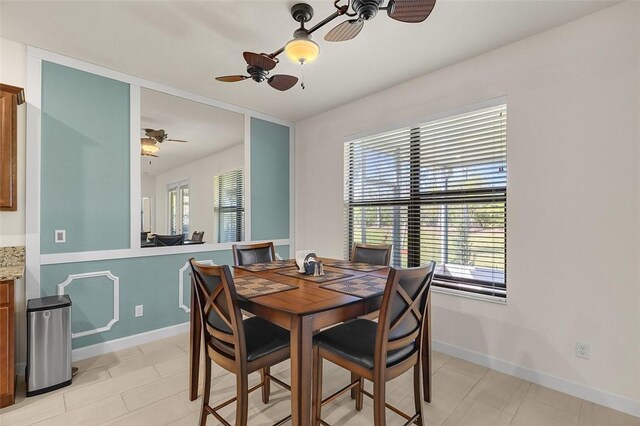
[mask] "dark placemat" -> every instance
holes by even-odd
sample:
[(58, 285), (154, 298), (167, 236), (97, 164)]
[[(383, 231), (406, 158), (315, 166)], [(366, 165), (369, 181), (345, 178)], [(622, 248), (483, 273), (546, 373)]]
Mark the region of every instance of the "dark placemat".
[(325, 275), (321, 276), (308, 275), (297, 272), (297, 270), (292, 271), (287, 271), (277, 272), (280, 274), (288, 276), (302, 279), (315, 282), (320, 283), (352, 276), (352, 274), (349, 274), (337, 272), (325, 271)]
[(293, 260), (279, 260), (281, 261), (276, 261), (260, 263), (256, 263), (248, 265), (234, 266), (234, 268), (238, 268), (252, 272), (258, 272), (294, 266), (295, 264)]
[(239, 295), (247, 299), (254, 297), (280, 292), (297, 288), (297, 287), (290, 285), (273, 281), (257, 276), (249, 276), (247, 277), (239, 277), (234, 279), (236, 291)]
[(386, 279), (369, 275), (358, 277), (344, 281), (328, 284), (321, 286), (323, 288), (363, 298), (385, 293), (384, 292), (386, 283)]
[(341, 268), (346, 269), (350, 269), (362, 272), (371, 272), (382, 269), (387, 268), (387, 266), (379, 265), (374, 265), (366, 263), (345, 261), (343, 260), (324, 262), (325, 266), (329, 266)]

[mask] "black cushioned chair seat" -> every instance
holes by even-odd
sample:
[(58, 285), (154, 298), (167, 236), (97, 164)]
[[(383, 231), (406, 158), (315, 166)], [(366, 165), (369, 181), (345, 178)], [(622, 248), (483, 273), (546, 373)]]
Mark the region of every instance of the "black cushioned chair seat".
[(274, 324), (259, 317), (252, 317), (243, 321), (244, 326), (247, 354), (247, 360), (252, 361), (261, 357), (277, 351), (284, 348), (288, 347), (290, 343), (290, 335), (288, 331)]
[[(320, 333), (314, 337), (314, 341), (324, 349), (350, 361), (358, 364), (368, 369), (374, 369), (374, 359), (376, 335), (378, 323), (363, 319), (358, 319), (334, 327)], [(404, 347), (387, 353), (387, 367), (401, 361), (413, 353), (415, 346), (415, 342)]]

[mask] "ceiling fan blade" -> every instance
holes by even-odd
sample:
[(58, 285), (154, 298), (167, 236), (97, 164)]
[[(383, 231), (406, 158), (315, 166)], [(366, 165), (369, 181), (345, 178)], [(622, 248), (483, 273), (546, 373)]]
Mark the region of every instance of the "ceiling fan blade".
[(165, 139), (165, 141), (176, 142), (185, 143), (189, 142), (185, 140), (171, 139)]
[(158, 157), (158, 155), (147, 153), (141, 153), (142, 156), (146, 156), (159, 158)]
[(216, 77), (215, 79), (219, 81), (226, 82), (236, 82), (244, 80), (250, 77), (246, 76), (240, 75), (230, 75), (228, 76), (224, 76)]
[(268, 79), (268, 84), (272, 87), (276, 89), (281, 91), (285, 91), (291, 88), (298, 82), (298, 78), (294, 76), (281, 74), (279, 75), (274, 75)]
[(325, 40), (331, 42), (337, 42), (350, 40), (357, 36), (363, 28), (364, 24), (364, 20), (358, 19), (352, 19), (341, 23), (328, 32), (324, 37)]
[(243, 56), (248, 65), (260, 68), (266, 71), (269, 71), (276, 67), (277, 61), (263, 54), (259, 54), (252, 52), (248, 52), (243, 52)]
[(388, 16), (396, 20), (408, 23), (419, 23), (424, 21), (430, 14), (435, 6), (436, 0), (390, 0), (387, 9)]

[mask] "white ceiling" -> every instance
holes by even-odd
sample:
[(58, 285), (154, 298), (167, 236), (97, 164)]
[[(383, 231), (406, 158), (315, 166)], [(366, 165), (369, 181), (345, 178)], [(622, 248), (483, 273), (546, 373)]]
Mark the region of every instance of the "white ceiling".
[(243, 143), (244, 135), (244, 116), (239, 114), (147, 89), (141, 89), (141, 137), (144, 137), (144, 128), (163, 129), (167, 132), (168, 138), (186, 140), (187, 143), (174, 142), (166, 141), (157, 145), (161, 148), (156, 157), (141, 156), (141, 173), (154, 176), (163, 173), (179, 166), (184, 165), (235, 145)]
[[(288, 11), (295, 1), (237, 1), (22, 1), (1, 3), (0, 34), (4, 37), (127, 73), (294, 121), (308, 117), (435, 70), (510, 43), (612, 5), (612, 1), (560, 0), (512, 0), (508, 1), (480, 0), (439, 0), (431, 16), (422, 24), (406, 24), (391, 20), (382, 12), (370, 22), (356, 39), (341, 43), (328, 43), (321, 39), (333, 25), (329, 25), (313, 34), (321, 49), (318, 61), (305, 66), (305, 91), (297, 86), (287, 92), (279, 92), (266, 85), (252, 82), (222, 83), (214, 80), (214, 76), (244, 73), (243, 50), (272, 53), (289, 40), (297, 26)], [(311, 1), (316, 13), (311, 25), (333, 12), (332, 0)], [(283, 57), (275, 73), (300, 75), (300, 68)]]

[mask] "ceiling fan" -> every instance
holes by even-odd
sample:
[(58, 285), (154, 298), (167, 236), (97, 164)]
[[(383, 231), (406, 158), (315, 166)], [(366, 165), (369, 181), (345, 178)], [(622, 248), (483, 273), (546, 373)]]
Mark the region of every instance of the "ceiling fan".
[(276, 75), (269, 77), (268, 74), (277, 65), (278, 61), (269, 55), (262, 53), (245, 52), (243, 54), (244, 58), (248, 65), (247, 68), (248, 76), (242, 75), (233, 75), (216, 77), (216, 80), (224, 82), (236, 82), (248, 79), (252, 79), (257, 82), (262, 82), (266, 80), (269, 85), (277, 90), (284, 91), (289, 89), (297, 83), (298, 78), (294, 76), (282, 74)]
[(186, 143), (186, 140), (172, 139), (168, 138), (168, 135), (164, 129), (160, 129), (158, 130), (146, 128), (147, 129), (143, 129), (146, 137), (141, 138), (141, 155), (145, 156), (158, 157), (156, 154), (160, 148), (157, 144), (165, 142), (175, 142)]
[(352, 39), (358, 35), (364, 26), (365, 21), (373, 19), (377, 14), (379, 10), (386, 10), (389, 17), (395, 20), (407, 23), (419, 23), (424, 21), (430, 14), (435, 6), (436, 0), (389, 0), (387, 6), (383, 7), (384, 0), (352, 0), (350, 5), (353, 12), (346, 15), (356, 19), (350, 19), (341, 23), (328, 32), (324, 38), (326, 41), (335, 42), (344, 41)]
[(327, 33), (324, 38), (327, 41), (334, 42), (350, 40), (357, 36), (364, 26), (365, 21), (373, 19), (380, 10), (386, 10), (389, 17), (395, 20), (408, 23), (421, 23), (431, 14), (437, 0), (347, 0), (347, 4), (339, 5), (341, 0), (334, 0), (336, 11), (309, 29), (305, 29), (305, 23), (311, 20), (313, 16), (313, 8), (307, 3), (297, 3), (291, 9), (291, 14), (294, 20), (300, 23), (300, 28), (296, 29), (291, 40), (283, 47), (270, 54), (262, 53), (244, 52), (243, 56), (248, 65), (247, 70), (248, 75), (233, 75), (216, 77), (216, 80), (224, 82), (234, 82), (252, 79), (257, 82), (267, 81), (269, 85), (280, 91), (288, 90), (297, 83), (298, 77), (282, 74), (269, 77), (269, 72), (274, 69), (279, 61), (277, 56), (284, 52), (295, 62), (304, 64), (313, 60), (319, 54), (319, 46), (311, 40), (311, 34), (337, 18), (344, 15), (351, 18), (339, 24)]

